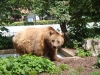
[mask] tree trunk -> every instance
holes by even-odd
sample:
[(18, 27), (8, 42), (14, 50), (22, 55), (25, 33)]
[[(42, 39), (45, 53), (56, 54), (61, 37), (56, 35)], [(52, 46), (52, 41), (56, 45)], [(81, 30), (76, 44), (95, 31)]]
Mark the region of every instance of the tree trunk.
[(67, 21), (65, 21), (61, 23), (60, 26), (62, 33), (64, 33), (64, 43), (63, 47), (64, 47), (67, 41), (68, 36), (67, 35), (66, 22)]

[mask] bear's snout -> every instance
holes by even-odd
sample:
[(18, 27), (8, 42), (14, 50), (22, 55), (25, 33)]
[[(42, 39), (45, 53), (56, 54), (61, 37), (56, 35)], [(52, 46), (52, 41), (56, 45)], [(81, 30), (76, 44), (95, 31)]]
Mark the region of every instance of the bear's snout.
[(55, 49), (58, 47), (54, 46), (52, 47)]

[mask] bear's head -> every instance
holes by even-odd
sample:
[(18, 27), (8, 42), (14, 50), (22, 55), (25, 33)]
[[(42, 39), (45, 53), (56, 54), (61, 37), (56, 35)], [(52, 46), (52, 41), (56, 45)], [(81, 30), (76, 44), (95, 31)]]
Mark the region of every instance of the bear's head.
[(59, 48), (63, 45), (64, 41), (64, 34), (59, 34), (59, 33), (54, 31), (50, 31), (50, 37), (48, 38), (49, 40), (49, 44), (52, 49), (54, 49), (54, 50)]

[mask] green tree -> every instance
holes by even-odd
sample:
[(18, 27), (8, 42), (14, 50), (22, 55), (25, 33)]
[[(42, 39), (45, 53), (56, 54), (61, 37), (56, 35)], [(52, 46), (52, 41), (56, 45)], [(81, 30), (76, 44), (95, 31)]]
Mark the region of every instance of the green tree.
[(65, 42), (66, 40), (67, 34), (66, 25), (66, 21), (69, 21), (70, 19), (68, 8), (69, 8), (68, 3), (68, 1), (64, 1), (50, 0), (46, 1), (48, 0), (41, 0), (43, 1), (40, 0), (36, 1), (38, 0), (33, 0), (33, 3), (34, 13), (38, 14), (40, 16), (54, 17), (54, 19), (58, 19), (57, 20), (60, 25), (62, 31), (65, 35)]
[[(100, 2), (99, 0), (94, 0), (96, 1), (90, 0), (78, 0), (80, 1), (76, 0), (70, 0), (69, 2), (70, 6), (69, 7), (69, 12), (71, 13), (69, 13), (71, 16), (70, 21), (68, 23), (68, 27), (70, 27), (70, 34), (71, 32), (70, 38), (75, 38), (73, 40), (77, 39), (78, 42), (82, 42), (83, 39), (88, 37), (92, 37), (96, 36), (92, 33), (94, 33), (93, 29), (92, 31), (88, 30), (87, 26), (86, 28), (87, 23), (91, 22), (95, 22), (94, 26), (95, 25), (96, 27), (96, 23), (100, 21), (99, 16), (100, 18), (100, 5), (97, 3)], [(81, 43), (80, 44), (81, 46)]]
[[(9, 18), (15, 14), (17, 15), (21, 15), (24, 13), (21, 13), (22, 8), (23, 9), (27, 10), (25, 9), (30, 10), (32, 10), (32, 4), (33, 6), (32, 2), (34, 1), (28, 0), (0, 0), (0, 30), (3, 31), (4, 31), (4, 30), (8, 32), (8, 31), (10, 31), (3, 26), (9, 24), (13, 22), (13, 21)], [(11, 40), (11, 38), (9, 37), (5, 37), (1, 36), (2, 31), (1, 33), (0, 31), (0, 49), (13, 48), (12, 45), (13, 47)], [(8, 45), (9, 44), (11, 45)]]
[(50, 12), (53, 16), (54, 14), (54, 16), (57, 20), (57, 21), (60, 25), (60, 27), (63, 33), (64, 33), (64, 37), (65, 43), (65, 45), (68, 37), (67, 36), (67, 31), (66, 27), (67, 29), (66, 25), (70, 20), (71, 15), (70, 17), (69, 12), (69, 2), (67, 1), (55, 1), (55, 5), (54, 3), (53, 7), (49, 8), (51, 9)]
[(52, 7), (55, 3), (55, 0), (33, 0), (33, 12), (39, 16), (42, 17), (42, 20), (44, 16), (48, 18), (49, 17), (51, 17), (50, 11), (50, 7), (51, 9)]
[(11, 20), (10, 17), (11, 16), (15, 14), (19, 15), (22, 14), (21, 11), (22, 9), (26, 9), (31, 10), (32, 8), (32, 2), (34, 1), (28, 0), (0, 0), (0, 26), (4, 25), (6, 22), (6, 24), (11, 23), (13, 22)]
[(62, 31), (65, 35), (65, 44), (66, 42), (67, 34), (66, 23), (69, 29), (70, 27), (70, 38), (76, 38), (72, 40), (76, 40), (80, 42), (81, 41), (85, 38), (89, 36), (90, 32), (87, 30), (86, 26), (88, 22), (95, 22), (95, 23), (99, 21), (100, 19), (99, 20), (100, 14), (100, 6), (99, 2), (100, 2), (99, 0), (68, 0), (64, 1), (66, 0), (61, 1), (57, 0), (41, 0), (43, 1), (39, 0), (38, 1), (36, 0), (32, 0), (34, 1), (33, 3), (34, 5), (32, 6), (36, 9), (36, 13), (40, 15), (41, 15), (41, 12), (43, 17), (45, 14), (49, 14), (49, 15), (54, 17), (56, 20), (57, 18), (57, 20), (60, 25)]

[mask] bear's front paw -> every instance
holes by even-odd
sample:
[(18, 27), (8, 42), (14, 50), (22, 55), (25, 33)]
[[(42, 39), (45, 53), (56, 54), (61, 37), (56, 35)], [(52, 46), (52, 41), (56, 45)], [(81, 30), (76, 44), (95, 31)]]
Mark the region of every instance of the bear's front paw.
[(57, 61), (60, 62), (64, 59), (61, 58), (58, 58)]
[(62, 61), (62, 58), (57, 57), (53, 59), (55, 60), (53, 61), (58, 61), (58, 62)]

